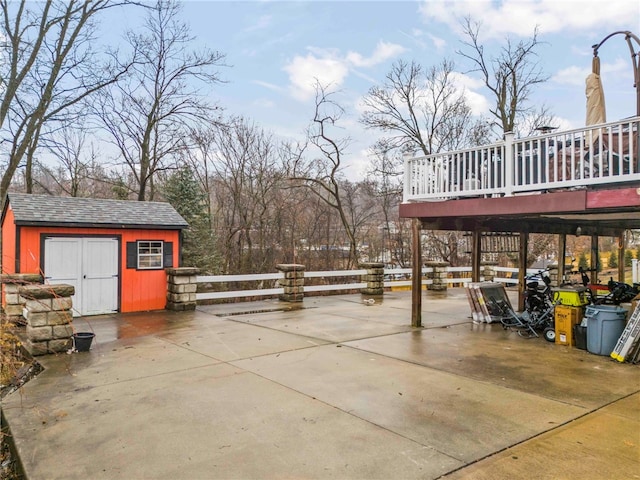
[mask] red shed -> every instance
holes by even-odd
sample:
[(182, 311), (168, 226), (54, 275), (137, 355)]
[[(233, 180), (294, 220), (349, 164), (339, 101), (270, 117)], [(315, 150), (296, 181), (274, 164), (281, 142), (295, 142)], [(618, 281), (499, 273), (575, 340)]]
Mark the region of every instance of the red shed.
[(166, 275), (164, 269), (168, 267), (179, 267), (181, 260), (181, 232), (188, 224), (169, 203), (145, 202), (37, 195), (10, 193), (1, 215), (2, 237), (2, 273), (41, 273), (48, 284), (63, 283), (74, 285), (76, 293), (73, 298), (75, 314), (90, 315), (163, 309), (166, 302)]

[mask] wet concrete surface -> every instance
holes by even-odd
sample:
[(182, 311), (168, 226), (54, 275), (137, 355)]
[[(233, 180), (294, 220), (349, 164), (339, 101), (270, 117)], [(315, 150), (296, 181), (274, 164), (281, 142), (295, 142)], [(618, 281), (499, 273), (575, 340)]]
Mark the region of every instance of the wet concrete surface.
[(453, 290), (445, 297), (423, 299), (423, 329), (410, 328), (411, 292), (390, 292), (369, 307), (360, 295), (306, 298), (302, 309), (288, 309), (276, 300), (240, 304), (199, 306), (196, 312), (156, 312), (73, 319), (77, 331), (94, 331), (97, 335), (90, 352), (41, 357), (45, 371), (2, 402), (4, 414), (9, 423), (28, 478), (187, 478), (402, 478), (509, 479), (518, 478), (615, 479), (640, 478), (640, 368), (539, 339), (525, 339), (494, 324), (473, 325), (463, 290)]

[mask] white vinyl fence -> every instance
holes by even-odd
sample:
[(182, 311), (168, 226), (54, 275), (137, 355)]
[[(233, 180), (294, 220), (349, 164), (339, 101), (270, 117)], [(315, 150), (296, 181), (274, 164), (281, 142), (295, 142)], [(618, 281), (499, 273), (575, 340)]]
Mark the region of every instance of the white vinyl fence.
[[(276, 297), (284, 292), (281, 281), (285, 276), (281, 271), (277, 273), (236, 275), (197, 276), (197, 281), (199, 288), (196, 297), (197, 301), (254, 297)], [(367, 284), (362, 281), (362, 276), (367, 274), (367, 270), (363, 269), (356, 270), (324, 271), (310, 271), (304, 273), (305, 281), (304, 290), (305, 294), (312, 292), (341, 292), (365, 288)], [(384, 269), (384, 286), (388, 288), (399, 287), (409, 287), (413, 284), (411, 280), (412, 268), (402, 269)], [(448, 267), (449, 275), (447, 279), (448, 286), (461, 286), (471, 281), (471, 267)], [(517, 283), (517, 269), (512, 268), (494, 267), (497, 275), (494, 281), (512, 285)], [(432, 280), (424, 277), (434, 269), (427, 267), (422, 270), (423, 277), (421, 285), (430, 285)], [(247, 284), (252, 286), (246, 289)]]

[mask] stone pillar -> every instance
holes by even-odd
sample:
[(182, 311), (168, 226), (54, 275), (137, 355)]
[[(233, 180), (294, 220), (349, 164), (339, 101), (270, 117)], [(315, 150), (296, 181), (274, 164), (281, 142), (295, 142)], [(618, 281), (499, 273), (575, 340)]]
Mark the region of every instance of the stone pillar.
[(363, 276), (363, 280), (367, 283), (367, 287), (362, 289), (360, 293), (368, 295), (383, 295), (384, 291), (384, 263), (378, 262), (366, 262), (359, 264), (359, 268), (367, 270), (367, 274)]
[(195, 310), (196, 306), (197, 277), (199, 269), (192, 267), (181, 267), (179, 268), (169, 268), (165, 269), (167, 276), (167, 297), (166, 310), (180, 311)]
[(278, 264), (276, 267), (277, 270), (283, 272), (285, 278), (281, 281), (285, 291), (279, 297), (280, 301), (293, 302), (302, 302), (304, 298), (304, 278), (305, 266), (298, 264)]
[(21, 324), (25, 322), (23, 315), (23, 311), (25, 300), (19, 296), (19, 287), (32, 284), (42, 284), (43, 280), (42, 276), (38, 274), (4, 274), (0, 276), (0, 280), (4, 289), (5, 299), (4, 311), (9, 321)]
[(484, 281), (489, 282), (493, 282), (496, 275), (496, 271), (495, 267), (499, 264), (496, 262), (483, 262), (482, 267), (482, 273)]
[(25, 348), (32, 356), (43, 355), (49, 353), (65, 352), (71, 348), (73, 331), (72, 322), (72, 301), (71, 297), (75, 292), (74, 286), (65, 284), (55, 285), (27, 285), (19, 287), (19, 294), (25, 301), (23, 315), (27, 323)]
[(447, 269), (450, 263), (438, 261), (430, 261), (425, 263), (425, 267), (431, 267), (433, 271), (427, 273), (427, 278), (432, 279), (432, 283), (427, 288), (432, 291), (446, 292), (447, 288), (447, 278), (448, 274)]

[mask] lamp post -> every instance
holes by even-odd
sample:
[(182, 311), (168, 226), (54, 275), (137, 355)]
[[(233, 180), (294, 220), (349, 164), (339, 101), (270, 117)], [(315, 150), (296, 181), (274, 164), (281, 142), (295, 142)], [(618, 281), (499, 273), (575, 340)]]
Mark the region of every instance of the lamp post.
[[(631, 54), (632, 67), (633, 71), (634, 85), (636, 92), (636, 116), (640, 116), (640, 39), (636, 35), (629, 31), (617, 31), (608, 35), (601, 41), (599, 43), (592, 46), (593, 50), (594, 58), (599, 61), (598, 54), (598, 49), (610, 38), (616, 35), (624, 35)], [(636, 123), (635, 127), (636, 145), (636, 172), (640, 167), (640, 124)], [(630, 163), (633, 164), (633, 155), (631, 155)], [(638, 47), (638, 51), (636, 51), (633, 41)]]
[[(599, 60), (598, 55), (598, 49), (610, 38), (616, 35), (624, 35), (626, 41), (630, 52), (633, 72), (634, 86), (636, 93), (636, 116), (640, 118), (640, 40), (636, 35), (629, 31), (616, 31), (606, 36), (600, 43), (593, 45), (594, 60)], [(635, 171), (640, 170), (640, 123), (636, 122), (629, 133), (630, 137), (635, 129), (635, 143), (636, 147), (635, 156)], [(619, 256), (618, 275), (619, 281), (624, 281), (624, 238), (620, 234), (619, 241)], [(630, 148), (630, 167), (633, 168), (634, 164), (633, 157), (633, 153)]]
[(600, 42), (592, 46), (594, 57), (598, 58), (598, 50), (608, 39), (616, 35), (624, 35), (630, 51), (631, 55), (634, 82), (634, 86), (636, 90), (636, 115), (640, 117), (640, 50), (636, 53), (632, 40), (640, 47), (640, 39), (630, 31), (617, 31), (608, 35)]

